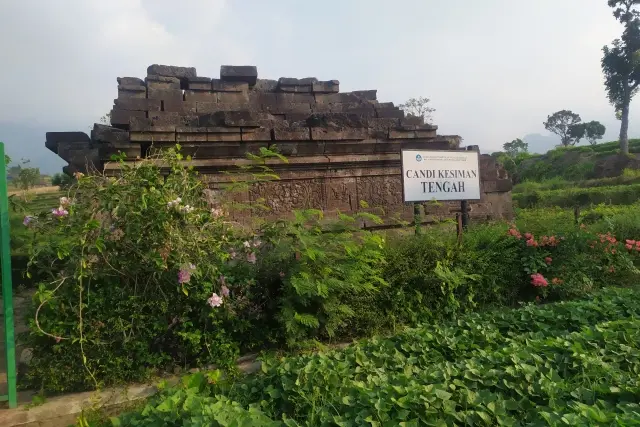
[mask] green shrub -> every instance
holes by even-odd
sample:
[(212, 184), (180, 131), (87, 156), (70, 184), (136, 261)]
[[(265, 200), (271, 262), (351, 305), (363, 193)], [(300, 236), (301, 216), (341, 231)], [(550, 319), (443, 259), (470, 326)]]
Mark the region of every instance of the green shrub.
[[(171, 170), (165, 177), (160, 168), (163, 163), (153, 159), (130, 166), (122, 162), (122, 174), (116, 178), (97, 176), (81, 177), (57, 208), (33, 216), (26, 229), (33, 233), (29, 274), (40, 279), (33, 303), (29, 333), (24, 343), (34, 350), (23, 386), (52, 391), (84, 390), (116, 383), (144, 380), (153, 372), (213, 364), (232, 369), (239, 353), (288, 344), (293, 348), (309, 340), (349, 337), (379, 328), (374, 316), (359, 316), (386, 286), (382, 276), (384, 243), (380, 235), (356, 229), (358, 219), (342, 215), (335, 221), (321, 221), (319, 211), (295, 212), (295, 220), (264, 223), (257, 235), (224, 219), (225, 205), (210, 209), (203, 194), (204, 186), (191, 169), (181, 165), (181, 155), (170, 149), (163, 161)], [(367, 220), (379, 220), (370, 214)]]

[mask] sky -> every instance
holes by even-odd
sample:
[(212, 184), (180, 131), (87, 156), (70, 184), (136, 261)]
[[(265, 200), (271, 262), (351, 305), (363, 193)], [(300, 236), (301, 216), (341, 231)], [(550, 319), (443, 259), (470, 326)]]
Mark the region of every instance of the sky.
[[(401, 103), (412, 97), (427, 96), (436, 110), (433, 118), (442, 135), (462, 135), (465, 144), (480, 145), (482, 152), (498, 151), (504, 142), (536, 133), (538, 142), (548, 134), (542, 124), (548, 115), (563, 109), (574, 110), (586, 121), (598, 120), (607, 126), (606, 140), (615, 140), (620, 126), (606, 97), (600, 65), (602, 47), (620, 35), (621, 29), (605, 0), (316, 0), (0, 0), (0, 136), (12, 158), (28, 157), (45, 172), (57, 172), (64, 163), (44, 147), (45, 131), (86, 131), (110, 110), (117, 93), (117, 76), (145, 77), (147, 66), (154, 63), (195, 67), (200, 76), (218, 77), (220, 65), (257, 65), (259, 78), (304, 77), (341, 80), (341, 91), (377, 89), (379, 101)], [(640, 136), (640, 110), (632, 101), (630, 136)]]

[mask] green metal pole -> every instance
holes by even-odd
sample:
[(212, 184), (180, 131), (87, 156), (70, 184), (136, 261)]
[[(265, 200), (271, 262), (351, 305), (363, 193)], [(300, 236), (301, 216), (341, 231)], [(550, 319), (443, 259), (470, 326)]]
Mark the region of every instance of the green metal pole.
[(10, 244), (10, 231), (6, 167), (5, 160), (5, 156), (4, 143), (0, 142), (0, 230), (1, 244), (0, 249), (2, 272), (2, 291), (4, 314), (5, 340), (5, 347), (6, 357), (8, 397), (9, 407), (14, 409), (17, 405), (17, 401), (16, 382), (17, 378), (16, 371), (16, 355), (14, 329), (14, 321), (12, 287), (11, 253)]

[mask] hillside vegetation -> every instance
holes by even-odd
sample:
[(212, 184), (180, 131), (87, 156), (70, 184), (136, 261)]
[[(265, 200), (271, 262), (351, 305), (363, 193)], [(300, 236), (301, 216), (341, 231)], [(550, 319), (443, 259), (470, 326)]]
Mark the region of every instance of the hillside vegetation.
[(504, 165), (510, 172), (514, 179), (514, 183), (520, 183), (528, 181), (540, 182), (556, 178), (561, 178), (568, 181), (577, 181), (620, 176), (625, 168), (640, 169), (640, 161), (637, 154), (640, 153), (640, 139), (630, 140), (630, 156), (620, 155), (618, 141), (610, 142), (596, 145), (584, 146), (560, 147), (543, 154), (521, 154), (513, 160), (503, 160)]
[(630, 140), (630, 155), (620, 155), (616, 141), (598, 145), (556, 148), (542, 155), (521, 153), (514, 158), (502, 154), (498, 155), (499, 160), (509, 171), (514, 182), (513, 197), (516, 206), (520, 208), (542, 207), (561, 207), (565, 208), (584, 207), (601, 204), (612, 205), (630, 205), (640, 201), (640, 155), (640, 140)]

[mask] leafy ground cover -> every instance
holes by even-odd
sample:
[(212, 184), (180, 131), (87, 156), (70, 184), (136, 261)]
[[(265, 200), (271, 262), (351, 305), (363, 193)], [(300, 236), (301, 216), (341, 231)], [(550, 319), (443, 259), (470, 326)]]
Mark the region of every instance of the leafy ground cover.
[(499, 425), (524, 426), (551, 425), (638, 425), (640, 420), (640, 292), (636, 289), (612, 289), (594, 293), (589, 300), (568, 302), (467, 315), (451, 322), (420, 327), (390, 337), (365, 340), (339, 351), (264, 361), (262, 373), (237, 381), (227, 381), (216, 372), (185, 377), (180, 387), (167, 389), (148, 403), (143, 409), (111, 420), (113, 426), (224, 426), (239, 425), (338, 426)]

